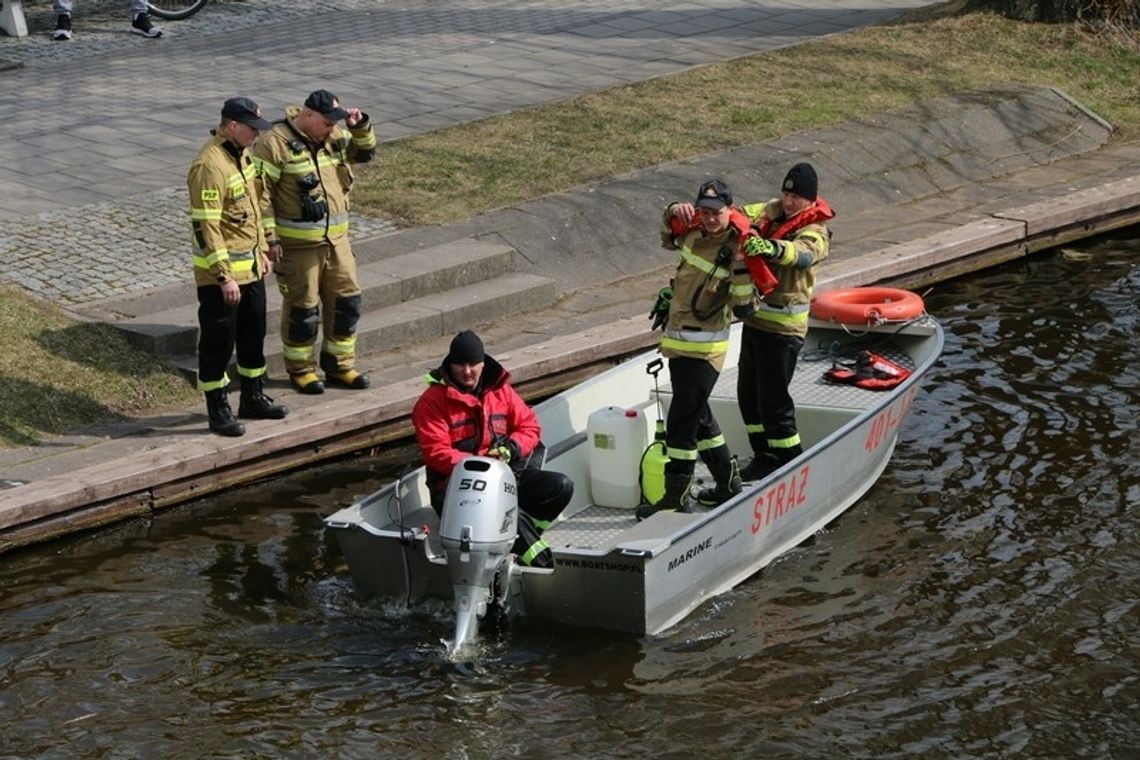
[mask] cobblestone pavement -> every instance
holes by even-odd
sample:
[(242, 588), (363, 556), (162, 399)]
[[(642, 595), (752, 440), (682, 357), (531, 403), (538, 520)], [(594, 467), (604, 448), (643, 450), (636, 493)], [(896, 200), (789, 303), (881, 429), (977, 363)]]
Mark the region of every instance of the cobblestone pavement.
[[(0, 204), (0, 278), (69, 307), (190, 280), (184, 170), (216, 121), (221, 101), (237, 92), (255, 97), (271, 118), (312, 89), (325, 86), (369, 112), (383, 141), (766, 50), (886, 20), (907, 9), (937, 4), (929, 0), (568, 0), (216, 0), (187, 21), (159, 21), (166, 35), (152, 41), (128, 33), (127, 0), (77, 0), (73, 41), (56, 43), (48, 38), (55, 21), (49, 0), (24, 0), (30, 36), (0, 39), (0, 59), (19, 67), (0, 70), (0, 180), (6, 192)], [(357, 239), (393, 232), (390, 221), (356, 216), (353, 221)]]
[[(121, 202), (105, 201), (38, 213), (0, 224), (0, 277), (61, 305), (73, 307), (129, 293), (191, 281), (188, 256), (190, 231), (187, 193), (184, 185), (135, 195)], [(356, 240), (389, 233), (397, 228), (387, 220), (356, 215), (352, 222)]]

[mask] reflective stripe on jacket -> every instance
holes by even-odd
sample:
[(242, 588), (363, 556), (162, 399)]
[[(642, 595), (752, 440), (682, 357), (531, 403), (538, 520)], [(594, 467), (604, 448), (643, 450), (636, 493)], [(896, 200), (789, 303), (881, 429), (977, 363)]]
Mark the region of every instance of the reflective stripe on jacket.
[(199, 152), (189, 167), (187, 177), (190, 205), (194, 272), (197, 286), (218, 285), (231, 279), (240, 285), (261, 279), (266, 268), (259, 260), (266, 250), (266, 242), (262, 227), (264, 192), (257, 170), (247, 149), (241, 148), (216, 134)]

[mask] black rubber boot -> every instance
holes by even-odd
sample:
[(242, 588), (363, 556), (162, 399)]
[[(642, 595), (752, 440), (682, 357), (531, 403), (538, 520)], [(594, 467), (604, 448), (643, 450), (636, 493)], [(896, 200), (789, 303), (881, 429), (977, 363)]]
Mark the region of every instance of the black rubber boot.
[(764, 451), (756, 454), (748, 464), (739, 473), (742, 480), (749, 482), (756, 481), (761, 479), (769, 474), (779, 467), (779, 463), (770, 451)]
[(730, 456), (726, 462), (719, 458), (708, 465), (715, 482), (715, 486), (703, 489), (698, 492), (696, 499), (701, 506), (708, 507), (714, 507), (728, 500), (742, 491), (742, 482), (736, 458)]
[(238, 416), (245, 419), (282, 419), (287, 415), (288, 409), (284, 405), (275, 403), (272, 398), (266, 395), (263, 390), (263, 376), (249, 378), (242, 376), (241, 381), (241, 386)]
[(741, 468), (740, 475), (743, 481), (748, 482), (759, 480), (775, 469), (776, 461), (769, 448), (766, 434), (762, 433), (748, 433), (748, 440), (753, 452), (753, 456), (747, 465)]
[(788, 462), (802, 454), (802, 446), (798, 445), (785, 449), (769, 449), (756, 455), (750, 463), (739, 473), (744, 481), (755, 481), (767, 476)]
[(803, 453), (803, 447), (798, 444), (788, 448), (773, 450), (774, 457), (777, 462), (777, 469), (787, 463), (797, 458)]
[(211, 432), (222, 436), (235, 437), (244, 435), (245, 431), (244, 425), (234, 417), (232, 410), (228, 402), (226, 391), (222, 388), (209, 391), (205, 393), (209, 420), (209, 428)]
[(763, 432), (748, 433), (748, 442), (754, 454), (754, 458), (763, 454), (769, 450), (767, 435)]
[(665, 492), (662, 498), (655, 505), (641, 504), (636, 511), (637, 520), (643, 520), (658, 512), (667, 511), (687, 511), (687, 495), (692, 482), (692, 473), (675, 473), (665, 472)]

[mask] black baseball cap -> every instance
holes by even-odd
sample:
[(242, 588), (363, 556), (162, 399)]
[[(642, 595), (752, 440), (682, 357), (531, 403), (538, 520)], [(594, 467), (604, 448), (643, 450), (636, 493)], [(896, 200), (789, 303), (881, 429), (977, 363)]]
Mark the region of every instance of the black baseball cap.
[(269, 121), (261, 117), (259, 106), (251, 99), (239, 96), (226, 100), (222, 106), (221, 117), (232, 120), (262, 131), (267, 130), (272, 126)]
[(733, 197), (731, 191), (725, 183), (718, 179), (714, 179), (702, 184), (698, 190), (697, 197), (693, 205), (698, 208), (707, 208), (717, 210), (733, 204)]
[(348, 111), (340, 106), (338, 98), (330, 91), (322, 89), (311, 93), (304, 102), (305, 107), (317, 112), (330, 121), (340, 121), (347, 117)]

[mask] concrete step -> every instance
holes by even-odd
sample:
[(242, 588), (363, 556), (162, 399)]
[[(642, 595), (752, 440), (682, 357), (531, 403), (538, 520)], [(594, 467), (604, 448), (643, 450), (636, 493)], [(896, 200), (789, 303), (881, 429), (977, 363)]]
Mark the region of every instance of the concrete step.
[[(362, 291), (362, 311), (367, 312), (396, 305), (438, 292), (459, 288), (510, 272), (515, 262), (515, 249), (503, 244), (469, 238), (386, 258), (358, 267), (358, 278)], [(132, 345), (161, 357), (176, 357), (197, 352), (197, 306), (194, 287), (182, 288), (167, 288), (130, 301), (120, 308), (135, 316), (114, 322), (113, 326), (123, 331)], [(281, 297), (271, 277), (267, 291), (267, 324), (271, 334), (280, 321)]]
[[(508, 273), (500, 276), (408, 300), (402, 303), (365, 312), (357, 327), (357, 356), (364, 356), (451, 334), (478, 325), (551, 305), (558, 295), (555, 279), (524, 273)], [(272, 322), (264, 344), (267, 366), (271, 375), (283, 378), (284, 368), (279, 333)], [(186, 354), (171, 362), (192, 381), (196, 378), (197, 358), (192, 354)], [(231, 378), (237, 377), (231, 366)]]

